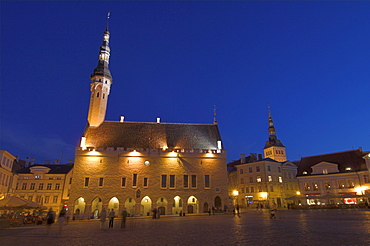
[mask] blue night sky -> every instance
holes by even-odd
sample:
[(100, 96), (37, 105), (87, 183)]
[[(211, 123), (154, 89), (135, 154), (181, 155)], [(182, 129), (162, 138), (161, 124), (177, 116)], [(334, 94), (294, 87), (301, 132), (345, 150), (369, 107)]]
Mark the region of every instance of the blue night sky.
[(111, 1), (62, 2), (48, 1), (1, 1), (1, 117), (0, 148), (23, 159), (30, 157), (41, 163), (45, 160), (61, 159), (62, 164), (74, 159), (74, 148), (78, 145), (86, 123), (90, 92), (90, 75), (97, 64), (107, 12), (111, 11), (109, 28), (111, 33), (110, 43), (111, 51), (110, 68), (113, 78), (106, 119), (118, 121), (122, 114), (127, 121), (155, 122), (159, 116), (162, 122), (197, 123), (213, 123), (213, 106), (217, 105), (217, 120), (229, 161), (238, 159), (240, 154), (261, 153), (268, 136), (267, 109), (270, 104), (278, 137), (287, 148), (288, 159), (293, 161), (305, 156), (348, 150), (360, 147), (370, 151), (370, 96), (370, 2), (330, 1), (297, 2), (239, 1)]

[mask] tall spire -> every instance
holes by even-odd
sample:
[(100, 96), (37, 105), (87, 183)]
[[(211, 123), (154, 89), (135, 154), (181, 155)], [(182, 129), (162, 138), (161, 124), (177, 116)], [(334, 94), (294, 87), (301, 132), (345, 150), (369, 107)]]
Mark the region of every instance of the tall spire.
[(98, 59), (98, 64), (90, 76), (91, 84), (90, 91), (91, 89), (90, 105), (88, 115), (88, 122), (91, 127), (98, 127), (105, 119), (106, 111), (108, 96), (110, 92), (110, 87), (112, 83), (112, 77), (109, 68), (108, 69), (110, 54), (110, 50), (109, 43), (110, 33), (108, 30), (108, 21), (110, 16), (109, 12), (107, 18), (106, 28), (103, 34), (103, 40), (102, 44), (100, 48)]
[(269, 124), (268, 131), (269, 136), (268, 141), (267, 140), (264, 149), (265, 158), (270, 158), (280, 162), (282, 162), (286, 161), (286, 156), (285, 147), (277, 137), (271, 112), (270, 106), (268, 106), (268, 126)]

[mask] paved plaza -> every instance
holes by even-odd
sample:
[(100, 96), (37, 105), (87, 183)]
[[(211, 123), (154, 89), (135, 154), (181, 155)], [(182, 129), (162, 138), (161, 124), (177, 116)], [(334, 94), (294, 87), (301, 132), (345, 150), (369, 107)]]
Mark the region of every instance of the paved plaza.
[(143, 218), (128, 218), (126, 228), (120, 229), (121, 220), (117, 218), (113, 229), (108, 229), (108, 222), (105, 229), (101, 229), (99, 220), (72, 221), (64, 227), (60, 236), (57, 223), (53, 225), (49, 235), (46, 235), (46, 225), (34, 225), (0, 230), (0, 245), (101, 245), (107, 246), (112, 245), (370, 245), (370, 210), (347, 210), (278, 210), (276, 219), (270, 219), (268, 210), (251, 210), (241, 213), (240, 217), (229, 214), (217, 214), (213, 216), (203, 215), (188, 215), (184, 217), (176, 216), (163, 216), (159, 219)]

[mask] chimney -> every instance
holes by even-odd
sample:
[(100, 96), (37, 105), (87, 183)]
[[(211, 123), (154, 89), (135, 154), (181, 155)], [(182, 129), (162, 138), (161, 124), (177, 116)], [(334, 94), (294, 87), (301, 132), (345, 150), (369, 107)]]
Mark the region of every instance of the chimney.
[(36, 158), (31, 158), (30, 160), (30, 164), (31, 166), (34, 165), (35, 159)]
[(126, 118), (124, 116), (120, 116), (120, 122), (124, 122), (124, 118)]
[(157, 123), (160, 123), (160, 119), (161, 118), (157, 117)]
[(60, 160), (56, 159), (55, 158), (54, 164), (60, 164)]
[(359, 151), (362, 152), (363, 152), (363, 148), (361, 147), (359, 147)]
[(30, 159), (31, 158), (27, 157), (26, 156), (25, 167), (29, 167), (30, 163)]
[(258, 154), (258, 160), (262, 160), (262, 154)]
[(250, 158), (251, 156), (250, 162), (254, 162), (257, 161), (257, 154), (255, 153), (250, 153)]
[(241, 164), (245, 164), (246, 162), (245, 154), (240, 154), (240, 162)]

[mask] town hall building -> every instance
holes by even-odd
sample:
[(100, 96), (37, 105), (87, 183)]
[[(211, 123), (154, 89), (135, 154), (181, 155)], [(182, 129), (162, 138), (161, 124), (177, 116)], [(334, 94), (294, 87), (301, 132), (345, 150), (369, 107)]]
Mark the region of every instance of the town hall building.
[(131, 122), (125, 121), (123, 116), (119, 121), (105, 121), (108, 98), (112, 83), (112, 76), (108, 67), (110, 54), (109, 40), (110, 33), (106, 27), (103, 37), (103, 43), (100, 48), (98, 64), (91, 75), (91, 92), (87, 126), (82, 134), (80, 146), (76, 148), (73, 175), (69, 203), (70, 210), (77, 216), (85, 217), (87, 216), (98, 217), (103, 209), (109, 210), (113, 209), (119, 217), (124, 208), (130, 216), (148, 216), (155, 208), (160, 214), (201, 213), (206, 212), (213, 207), (220, 209), (229, 204), (226, 156), (217, 122), (209, 124), (165, 123), (158, 118), (156, 122)]

